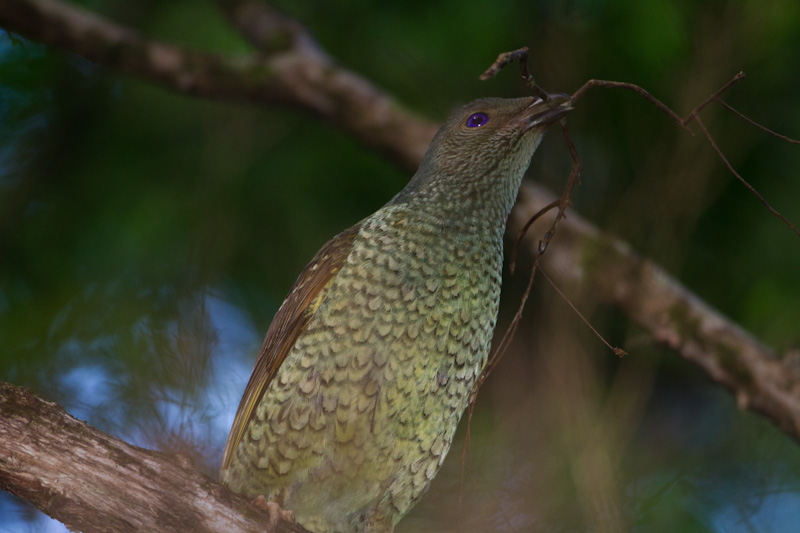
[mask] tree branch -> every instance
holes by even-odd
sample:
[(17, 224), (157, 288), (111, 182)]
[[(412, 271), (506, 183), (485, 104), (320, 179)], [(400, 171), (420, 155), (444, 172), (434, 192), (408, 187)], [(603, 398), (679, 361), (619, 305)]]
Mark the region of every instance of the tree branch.
[[(800, 367), (794, 354), (779, 358), (751, 335), (700, 299), (652, 261), (639, 257), (625, 242), (603, 233), (571, 210), (567, 217), (560, 223), (557, 236), (543, 257), (543, 264), (551, 278), (568, 287), (590, 287), (594, 297), (617, 306), (632, 320), (648, 331), (654, 340), (667, 346), (704, 371), (709, 378), (724, 386), (734, 394), (740, 409), (750, 408), (763, 414), (795, 440), (800, 441)], [(514, 234), (535, 214), (555, 199), (553, 193), (533, 184), (523, 184), (517, 203), (509, 221), (509, 230)], [(542, 235), (549, 227), (547, 221), (537, 221), (529, 233)], [(538, 254), (538, 241), (527, 237), (529, 254)]]
[[(263, 6), (251, 20), (247, 35), (261, 47), (275, 53), (234, 58), (190, 50), (144, 38), (137, 32), (75, 6), (56, 0), (3, 0), (0, 4), (0, 26), (31, 39), (75, 53), (95, 62), (161, 85), (177, 92), (207, 98), (294, 106), (307, 111), (351, 133), (364, 144), (409, 169), (415, 169), (436, 129), (436, 125), (404, 110), (389, 96), (361, 77), (335, 65), (300, 28), (299, 24)], [(242, 26), (254, 9), (249, 2), (229, 2), (228, 11)], [(286, 39), (286, 47), (277, 47), (279, 29), (295, 36)], [(271, 29), (259, 30), (270, 23)]]
[(0, 487), (28, 501), (74, 530), (115, 533), (150, 531), (237, 532), (271, 531), (285, 533), (306, 531), (302, 527), (282, 522), (270, 529), (267, 515), (249, 504), (248, 500), (195, 470), (189, 462), (178, 457), (139, 448), (114, 438), (64, 412), (58, 405), (38, 398), (27, 389), (0, 382)]

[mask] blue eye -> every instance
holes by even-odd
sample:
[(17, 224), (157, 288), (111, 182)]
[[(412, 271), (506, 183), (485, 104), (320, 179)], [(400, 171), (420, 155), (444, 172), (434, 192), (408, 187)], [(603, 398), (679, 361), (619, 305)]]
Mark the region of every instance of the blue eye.
[(476, 128), (482, 126), (488, 122), (488, 116), (484, 113), (480, 112), (474, 114), (469, 117), (466, 123), (467, 127)]

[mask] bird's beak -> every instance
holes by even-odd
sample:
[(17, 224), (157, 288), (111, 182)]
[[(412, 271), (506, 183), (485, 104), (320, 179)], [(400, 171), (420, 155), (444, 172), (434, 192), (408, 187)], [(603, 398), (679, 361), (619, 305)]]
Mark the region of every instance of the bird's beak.
[(538, 98), (521, 113), (520, 122), (524, 122), (526, 131), (538, 126), (551, 124), (573, 109), (570, 95), (560, 93), (551, 94), (548, 102)]

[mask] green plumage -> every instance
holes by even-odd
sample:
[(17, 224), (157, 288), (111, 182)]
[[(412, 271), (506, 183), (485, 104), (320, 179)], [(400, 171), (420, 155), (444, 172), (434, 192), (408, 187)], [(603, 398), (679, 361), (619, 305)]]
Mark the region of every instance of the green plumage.
[[(447, 454), (470, 392), (487, 359), (499, 305), (504, 227), (521, 179), (547, 125), (570, 109), (566, 98), (559, 97), (546, 104), (532, 98), (510, 100), (488, 99), (475, 101), (455, 112), (435, 137), (419, 169), (406, 188), (383, 208), (328, 243), (304, 270), (270, 328), (226, 447), (221, 479), (233, 489), (254, 496), (261, 494), (294, 511), (300, 524), (317, 533), (332, 532), (389, 531), (425, 492)], [(487, 121), (476, 126), (471, 118), (482, 113)]]

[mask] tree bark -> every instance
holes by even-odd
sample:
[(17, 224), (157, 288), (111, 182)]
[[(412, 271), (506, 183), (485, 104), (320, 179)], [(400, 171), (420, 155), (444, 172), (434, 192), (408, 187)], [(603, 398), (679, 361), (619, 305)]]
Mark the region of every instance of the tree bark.
[[(307, 34), (289, 41), (291, 45), (277, 50), (265, 48), (263, 41), (272, 41), (267, 36), (284, 31), (291, 20), (256, 2), (223, 2), (233, 18), (247, 20), (245, 36), (262, 45), (264, 53), (243, 57), (232, 57), (190, 50), (145, 38), (135, 31), (73, 5), (56, 0), (3, 0), (0, 4), (0, 26), (27, 38), (69, 51), (97, 63), (163, 86), (179, 93), (212, 99), (293, 106), (309, 112), (356, 136), (359, 141), (408, 169), (415, 169), (437, 129), (436, 125), (403, 109), (395, 100), (363, 78), (338, 66), (316, 46)], [(254, 22), (264, 31), (259, 34), (253, 28)], [(292, 22), (296, 34), (300, 33), (299, 24)]]
[(269, 527), (267, 514), (250, 505), (248, 499), (233, 492), (194, 469), (189, 460), (132, 446), (72, 417), (56, 404), (38, 398), (27, 389), (0, 382), (0, 487), (30, 502), (47, 514), (75, 531), (117, 533), (149, 531), (172, 532), (302, 532), (307, 531), (298, 525), (280, 522), (274, 527)]
[[(542, 264), (550, 278), (573, 290), (591, 290), (595, 299), (615, 304), (633, 321), (645, 329), (656, 342), (664, 344), (701, 369), (710, 379), (726, 388), (735, 396), (740, 409), (751, 409), (764, 415), (796, 441), (800, 441), (800, 353), (787, 354), (780, 358), (752, 335), (700, 299), (652, 261), (639, 256), (624, 242), (600, 231), (569, 209), (566, 218), (560, 222), (557, 235), (542, 258)], [(517, 203), (509, 221), (509, 231), (514, 234), (535, 214), (555, 199), (555, 195), (541, 187), (526, 183), (521, 187)], [(533, 224), (529, 234), (542, 235), (548, 228), (546, 219)], [(532, 256), (538, 253), (538, 241), (527, 237), (527, 249)]]

